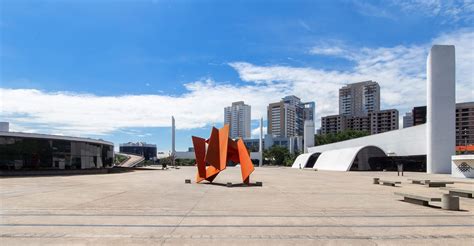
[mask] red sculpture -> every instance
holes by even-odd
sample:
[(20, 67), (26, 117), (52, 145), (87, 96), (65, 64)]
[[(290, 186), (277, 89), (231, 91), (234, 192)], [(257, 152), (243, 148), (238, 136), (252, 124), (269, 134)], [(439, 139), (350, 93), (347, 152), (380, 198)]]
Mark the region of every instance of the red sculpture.
[(249, 180), (250, 174), (255, 170), (250, 158), (249, 153), (241, 138), (236, 141), (229, 138), (229, 125), (224, 125), (224, 127), (220, 129), (213, 127), (212, 129), (210, 138), (206, 140), (202, 138), (193, 136), (192, 137), (198, 171), (196, 178), (196, 183), (205, 180), (212, 182), (219, 173), (225, 169), (229, 160), (240, 164), (241, 169), (242, 179), (245, 184), (249, 184)]

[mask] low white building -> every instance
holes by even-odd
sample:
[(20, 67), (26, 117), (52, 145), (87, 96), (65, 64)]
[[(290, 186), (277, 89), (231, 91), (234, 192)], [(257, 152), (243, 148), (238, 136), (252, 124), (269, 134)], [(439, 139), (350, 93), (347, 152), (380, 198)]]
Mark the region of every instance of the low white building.
[(404, 156), (413, 156), (426, 155), (426, 168), (428, 173), (451, 173), (451, 157), (455, 152), (455, 67), (455, 50), (453, 45), (433, 45), (427, 60), (427, 120), (426, 124), (359, 138), (310, 148), (307, 153), (300, 155), (295, 161), (292, 167), (297, 168), (311, 167), (323, 170), (348, 171), (356, 165), (358, 170), (371, 170), (368, 161), (370, 157), (381, 157), (389, 155)]

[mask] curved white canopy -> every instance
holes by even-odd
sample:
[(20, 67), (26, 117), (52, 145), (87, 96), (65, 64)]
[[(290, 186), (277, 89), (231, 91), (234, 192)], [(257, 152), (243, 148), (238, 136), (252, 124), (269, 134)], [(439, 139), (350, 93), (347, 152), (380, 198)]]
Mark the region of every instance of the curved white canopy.
[[(371, 157), (377, 157), (386, 156), (385, 152), (380, 148), (376, 146), (370, 145), (360, 146), (325, 151), (320, 154), (313, 168), (320, 170), (345, 171), (349, 171), (355, 160), (357, 156), (358, 158), (359, 170), (366, 170), (370, 169), (368, 163), (368, 159)], [(298, 156), (292, 166), (294, 168), (305, 167), (307, 163), (311, 156), (318, 153), (306, 153)]]
[(295, 160), (292, 166), (292, 168), (304, 168), (309, 159), (314, 153), (306, 153), (298, 156)]
[(321, 170), (345, 171), (349, 171), (354, 162), (355, 158), (359, 155), (359, 170), (366, 170), (370, 169), (368, 165), (368, 159), (371, 157), (375, 157), (386, 156), (385, 152), (380, 148), (376, 146), (369, 145), (365, 146), (359, 146), (348, 148), (324, 151), (319, 157), (315, 163), (314, 168)]

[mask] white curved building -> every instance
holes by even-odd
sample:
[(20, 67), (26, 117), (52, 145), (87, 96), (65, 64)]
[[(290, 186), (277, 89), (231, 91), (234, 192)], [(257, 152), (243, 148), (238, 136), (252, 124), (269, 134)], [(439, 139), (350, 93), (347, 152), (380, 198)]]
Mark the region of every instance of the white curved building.
[(308, 153), (299, 156), (291, 167), (296, 168), (314, 168), (324, 170), (344, 171), (355, 170), (370, 170), (369, 158), (389, 155), (404, 156), (414, 156), (427, 155), (427, 173), (450, 173), (451, 167), (450, 157), (455, 153), (455, 77), (455, 50), (453, 45), (434, 45), (431, 49), (427, 62), (427, 120), (426, 124), (345, 141), (309, 148)]
[[(309, 153), (303, 154), (297, 157), (292, 167), (295, 168), (306, 168), (315, 168), (319, 170), (349, 171), (357, 156), (357, 170), (369, 170), (368, 158), (373, 157), (378, 157), (390, 155), (405, 156), (411, 156), (426, 155), (426, 124), (406, 128), (368, 136), (315, 147), (309, 148)], [(317, 159), (311, 161), (311, 157)]]

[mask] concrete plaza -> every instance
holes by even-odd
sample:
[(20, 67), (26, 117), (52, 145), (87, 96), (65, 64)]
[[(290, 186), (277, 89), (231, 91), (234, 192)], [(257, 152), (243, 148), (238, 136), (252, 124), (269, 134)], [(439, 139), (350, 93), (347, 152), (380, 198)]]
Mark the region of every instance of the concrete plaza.
[[(465, 189), (474, 189), (473, 180), (454, 179), (447, 175), (436, 175), (410, 172), (401, 177), (392, 172), (336, 172), (305, 170), (286, 168), (257, 168), (251, 178), (251, 182), (262, 181), (264, 187), (227, 187), (223, 185), (195, 184), (194, 179), (196, 170), (193, 166), (179, 169), (161, 170), (155, 169), (113, 174), (12, 178), (0, 178), (0, 245), (51, 244), (97, 245), (152, 244), (176, 245), (189, 244), (240, 245), (285, 245), (294, 244), (313, 245), (317, 244), (386, 245), (474, 245), (474, 199), (460, 198), (461, 211), (447, 211), (436, 207), (440, 203), (434, 203), (430, 208), (399, 201), (403, 198), (394, 195), (394, 191), (440, 196), (447, 191), (408, 183), (409, 178), (462, 181), (450, 186)], [(223, 184), (227, 182), (239, 183), (241, 169), (229, 167), (214, 181)], [(401, 187), (391, 187), (371, 184), (374, 177), (402, 182)], [(185, 184), (184, 179), (193, 179), (193, 184)]]

